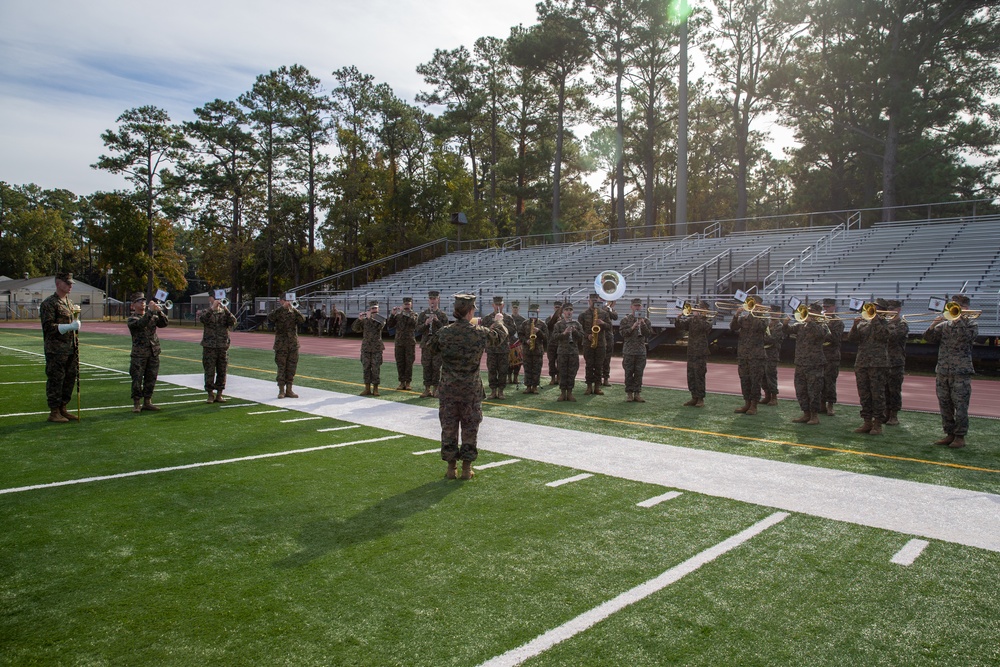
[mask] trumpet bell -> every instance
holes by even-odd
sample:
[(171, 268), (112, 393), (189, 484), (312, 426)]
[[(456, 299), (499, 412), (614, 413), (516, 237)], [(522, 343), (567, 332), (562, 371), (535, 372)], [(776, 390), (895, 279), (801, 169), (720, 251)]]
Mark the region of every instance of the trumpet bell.
[[(290, 302), (290, 304), (294, 310), (299, 310), (300, 305), (297, 299)], [(228, 306), (228, 299), (223, 299), (223, 305)]]
[(616, 271), (609, 270), (599, 273), (594, 281), (594, 290), (603, 301), (616, 301), (622, 297), (626, 290), (626, 281), (623, 275)]
[(163, 308), (166, 310), (172, 310), (173, 304), (171, 300), (168, 300), (163, 303)]

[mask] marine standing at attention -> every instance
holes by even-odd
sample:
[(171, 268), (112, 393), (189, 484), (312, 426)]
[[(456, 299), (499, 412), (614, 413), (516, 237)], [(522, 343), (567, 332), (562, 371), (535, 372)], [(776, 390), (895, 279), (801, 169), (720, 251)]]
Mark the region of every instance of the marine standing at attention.
[(385, 318), (379, 314), (379, 304), (377, 300), (369, 301), (369, 308), (367, 312), (362, 312), (352, 325), (352, 330), (363, 335), (360, 353), (360, 359), (362, 364), (365, 389), (359, 394), (363, 396), (380, 396), (378, 389), (380, 382), (380, 369), (383, 359), (384, 344), (382, 340), (382, 331), (386, 322)]
[(304, 314), (292, 307), (291, 301), (279, 296), (279, 307), (268, 314), (268, 320), (274, 327), (275, 333), (274, 350), (277, 369), (277, 382), (279, 390), (277, 398), (299, 398), (293, 391), (293, 384), (299, 357), (298, 326), (306, 322)]
[(76, 308), (69, 297), (74, 282), (72, 273), (60, 272), (55, 275), (55, 292), (43, 301), (39, 309), (43, 336), (46, 367), (46, 397), (50, 412), (47, 422), (64, 423), (78, 420), (77, 416), (68, 412), (66, 407), (70, 400), (79, 370), (79, 356), (77, 335), (81, 327), (80, 320), (75, 318)]
[(623, 339), (622, 356), (622, 364), (625, 376), (626, 402), (646, 402), (641, 396), (643, 377), (647, 359), (647, 345), (652, 335), (652, 328), (649, 320), (641, 315), (642, 299), (635, 298), (631, 300), (630, 313), (621, 320), (619, 327), (619, 331)]
[(434, 397), (440, 374), (441, 359), (429, 344), (436, 332), (448, 324), (448, 315), (439, 308), (440, 296), (438, 290), (430, 290), (428, 294), (428, 308), (419, 315), (417, 323), (416, 333), (420, 335), (422, 375), (424, 390), (420, 398)]
[(507, 339), (507, 331), (502, 319), (497, 318), (490, 327), (473, 325), (471, 321), (476, 308), (474, 295), (456, 294), (454, 309), (455, 322), (439, 330), (429, 343), (435, 353), (440, 355), (442, 361), (440, 385), (438, 391), (441, 431), (441, 457), (447, 464), (446, 478), (455, 479), (457, 475), (457, 461), (462, 460), (462, 480), (473, 478), (472, 464), (478, 456), (478, 429), (482, 419), (482, 401), (485, 395), (480, 373), (480, 364), (487, 344), (501, 345)]
[[(491, 389), (490, 399), (505, 399), (504, 391), (507, 381), (509, 366), (509, 346), (506, 339), (500, 342), (491, 340), (487, 343), (486, 350), (488, 377), (488, 383)], [(482, 326), (491, 327), (494, 322), (499, 321), (504, 324), (504, 328), (514, 334), (513, 322), (503, 313), (504, 301), (503, 296), (493, 296), (493, 303), (494, 312), (482, 318)]]
[(832, 298), (824, 298), (823, 303), (823, 311), (831, 336), (824, 345), (824, 394), (823, 409), (828, 416), (835, 416), (834, 406), (837, 401), (837, 380), (839, 376), (841, 359), (841, 346), (845, 327), (844, 321), (835, 314), (837, 300)]
[(157, 302), (151, 302), (148, 307), (143, 291), (132, 294), (131, 302), (132, 314), (126, 322), (132, 338), (132, 345), (130, 361), (131, 395), (133, 402), (133, 413), (138, 413), (143, 410), (152, 411), (161, 410), (151, 400), (154, 391), (159, 369), (159, 358), (161, 349), (156, 329), (168, 326), (168, 319)]
[(201, 344), (203, 348), (203, 362), (205, 389), (208, 395), (207, 403), (224, 403), (223, 394), (226, 385), (228, 362), (228, 351), (231, 343), (230, 331), (236, 324), (236, 318), (220, 301), (210, 294), (209, 299), (210, 308), (200, 313), (199, 320), (204, 326)]
[(417, 322), (417, 315), (412, 309), (412, 297), (404, 297), (402, 308), (394, 307), (387, 321), (387, 327), (395, 329), (394, 340), (394, 353), (396, 362), (398, 381), (397, 390), (409, 390), (411, 386), (416, 344), (415, 333)]
[(560, 394), (558, 401), (577, 401), (572, 392), (575, 385), (575, 380), (579, 367), (580, 344), (584, 344), (584, 330), (580, 323), (573, 319), (573, 307), (571, 303), (565, 302), (560, 313), (562, 317), (551, 332), (551, 338), (557, 343), (557, 363)]

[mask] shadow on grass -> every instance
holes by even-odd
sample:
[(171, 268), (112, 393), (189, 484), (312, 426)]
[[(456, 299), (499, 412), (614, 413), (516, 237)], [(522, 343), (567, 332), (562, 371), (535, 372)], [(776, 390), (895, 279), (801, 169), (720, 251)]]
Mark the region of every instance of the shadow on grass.
[(403, 529), (407, 518), (434, 506), (451, 493), (461, 487), (463, 483), (441, 479), (415, 488), (383, 500), (346, 519), (326, 519), (314, 521), (304, 526), (299, 535), (300, 550), (273, 564), (274, 568), (289, 569), (303, 566), (336, 549), (341, 549), (363, 542), (382, 538)]

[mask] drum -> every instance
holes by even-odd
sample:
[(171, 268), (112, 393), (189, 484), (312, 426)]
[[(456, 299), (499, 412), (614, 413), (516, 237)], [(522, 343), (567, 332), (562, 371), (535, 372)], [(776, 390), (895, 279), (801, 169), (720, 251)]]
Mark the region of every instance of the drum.
[(524, 353), (522, 342), (519, 340), (510, 345), (509, 350), (509, 366), (513, 367), (523, 365)]

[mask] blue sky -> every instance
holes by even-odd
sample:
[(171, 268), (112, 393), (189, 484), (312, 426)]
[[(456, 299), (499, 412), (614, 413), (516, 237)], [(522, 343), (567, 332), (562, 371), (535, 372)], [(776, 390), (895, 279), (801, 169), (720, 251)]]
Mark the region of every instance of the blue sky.
[(398, 96), (411, 102), (424, 83), (414, 68), (432, 57), (435, 48), (470, 47), (480, 36), (506, 37), (512, 25), (535, 23), (535, 0), (365, 0), (361, 2), (344, 0), (176, 0), (170, 3), (150, 3), (137, 0), (0, 0), (0, 180), (13, 184), (35, 183), (46, 188), (66, 188), (80, 195), (123, 186), (120, 178), (89, 168), (104, 150), (100, 136), (124, 110), (149, 104), (165, 108), (175, 122), (192, 118), (191, 110), (216, 98), (233, 99), (251, 86), (256, 76), (284, 65), (303, 64), (330, 89), (333, 70), (350, 64), (392, 87)]

